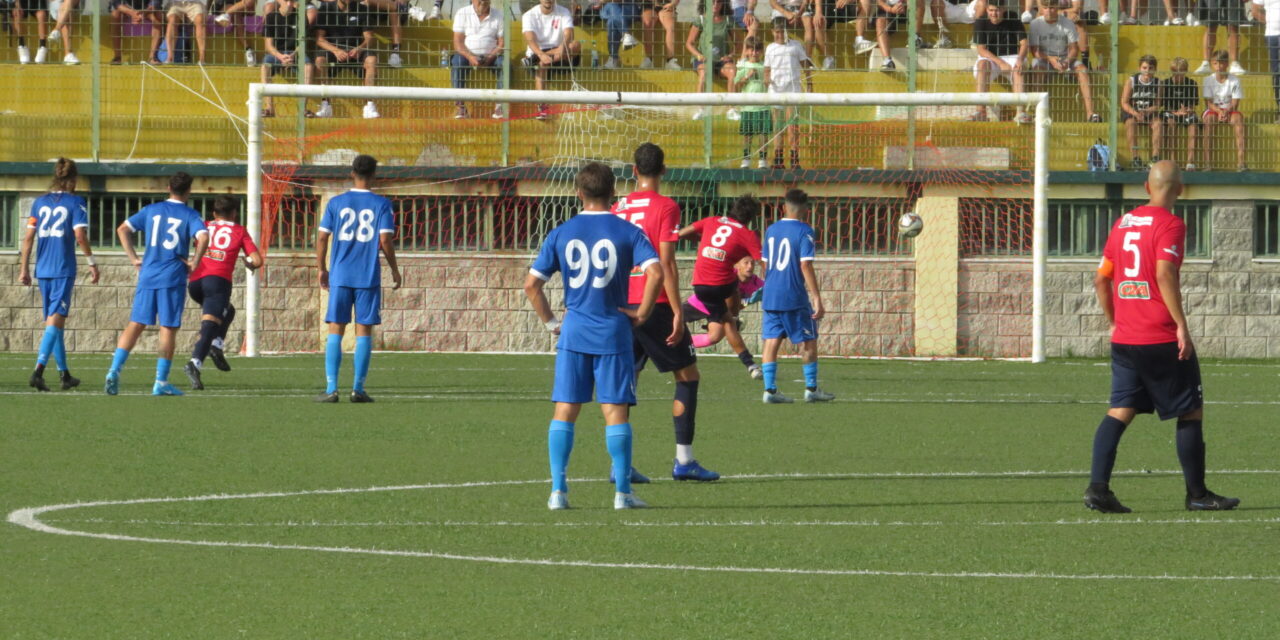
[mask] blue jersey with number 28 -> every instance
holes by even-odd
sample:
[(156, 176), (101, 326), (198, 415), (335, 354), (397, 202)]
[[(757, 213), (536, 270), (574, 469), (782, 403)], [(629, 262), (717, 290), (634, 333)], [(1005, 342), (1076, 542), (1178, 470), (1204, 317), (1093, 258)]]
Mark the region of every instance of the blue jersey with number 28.
[(35, 266), (36, 278), (71, 278), (76, 276), (75, 229), (88, 227), (86, 202), (84, 198), (58, 191), (38, 197), (32, 206), (28, 228), (36, 229), (36, 246), (37, 258)]
[(551, 231), (544, 242), (529, 273), (545, 281), (556, 272), (561, 272), (565, 293), (565, 313), (557, 348), (589, 354), (611, 354), (632, 352), (631, 320), (618, 309), (627, 304), (629, 276), (634, 265), (642, 269), (660, 259), (641, 229), (607, 212), (584, 211)]
[(379, 237), (385, 233), (395, 233), (394, 216), (390, 200), (367, 190), (352, 189), (331, 199), (327, 205), (319, 226), (320, 230), (332, 234), (332, 242), (330, 266), (330, 285), (355, 288), (381, 287), (379, 251)]
[(765, 234), (763, 257), (767, 266), (762, 303), (762, 308), (767, 311), (785, 311), (809, 308), (810, 303), (800, 265), (802, 261), (813, 260), (815, 256), (814, 231), (808, 224), (796, 219), (783, 218), (768, 227)]
[(143, 233), (144, 256), (137, 287), (143, 289), (158, 289), (186, 285), (188, 268), (185, 262), (189, 255), (193, 238), (200, 233), (208, 233), (199, 213), (182, 202), (173, 199), (147, 206), (126, 220), (126, 224), (132, 229)]

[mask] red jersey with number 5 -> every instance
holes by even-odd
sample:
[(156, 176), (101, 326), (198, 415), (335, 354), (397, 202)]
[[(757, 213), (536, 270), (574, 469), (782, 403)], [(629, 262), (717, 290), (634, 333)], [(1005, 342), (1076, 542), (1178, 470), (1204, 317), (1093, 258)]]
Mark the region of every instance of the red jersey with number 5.
[(235, 264), (241, 252), (245, 255), (250, 255), (258, 251), (246, 228), (233, 222), (222, 220), (213, 220), (207, 226), (209, 233), (209, 246), (200, 264), (191, 274), (189, 279), (193, 281), (209, 275), (217, 276), (232, 281)]
[(1112, 295), (1115, 311), (1115, 327), (1111, 342), (1129, 345), (1155, 344), (1177, 342), (1176, 325), (1164, 302), (1156, 280), (1157, 261), (1168, 261), (1181, 266), (1185, 252), (1186, 224), (1163, 207), (1141, 206), (1124, 215), (1115, 223), (1107, 240), (1098, 272), (1112, 279)]
[[(681, 213), (679, 205), (673, 200), (653, 191), (638, 191), (628, 195), (616, 203), (610, 211), (617, 216), (641, 228), (655, 250), (661, 255), (660, 242), (679, 242), (678, 234)], [(628, 304), (639, 304), (642, 300), (647, 278), (638, 266), (632, 269), (629, 280)], [(656, 304), (670, 304), (664, 288), (659, 294)]]
[(694, 223), (694, 228), (698, 230), (701, 236), (694, 268), (692, 284), (713, 286), (736, 283), (739, 279), (734, 265), (744, 257), (749, 256), (758, 261), (761, 259), (761, 244), (757, 234), (732, 218), (722, 216), (705, 218)]

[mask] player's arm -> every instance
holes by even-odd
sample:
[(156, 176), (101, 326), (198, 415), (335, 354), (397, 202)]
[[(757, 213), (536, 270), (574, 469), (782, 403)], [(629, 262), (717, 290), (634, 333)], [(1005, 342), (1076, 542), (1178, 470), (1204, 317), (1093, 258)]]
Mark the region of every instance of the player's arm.
[(680, 239), (687, 239), (692, 237), (701, 235), (701, 229), (696, 223), (694, 224), (688, 225), (680, 229), (677, 234)]
[(127, 219), (119, 225), (117, 229), (117, 236), (125, 253), (135, 267), (141, 267), (142, 261), (138, 256), (135, 250), (133, 239), (134, 228)]
[(557, 335), (560, 331), (560, 321), (556, 319), (544, 292), (545, 280), (532, 273), (526, 275), (526, 280), (523, 288), (535, 313), (548, 330)]
[(86, 226), (77, 226), (75, 229), (75, 239), (82, 252), (85, 257), (90, 270), (90, 283), (97, 284), (100, 279), (100, 272), (89, 242)]
[(316, 249), (316, 262), (318, 270), (318, 284), (324, 290), (329, 290), (329, 276), (327, 255), (329, 247), (330, 232), (326, 229), (322, 228), (317, 232)]
[(679, 342), (683, 336), (685, 329), (683, 317), (683, 307), (679, 293), (679, 284), (678, 269), (676, 261), (676, 242), (659, 242), (660, 265), (663, 279), (662, 288), (666, 294), (673, 314), (672, 331), (665, 341), (669, 346), (673, 346)]
[(1132, 103), (1133, 80), (1131, 76), (1125, 83), (1122, 93), (1122, 97), (1121, 106), (1124, 111), (1135, 117), (1140, 117), (1140, 114), (1133, 108)]
[(1024, 36), (1019, 42), (1019, 47), (1017, 55), (1017, 59), (1013, 66), (1014, 69), (1019, 71), (1024, 67), (1026, 58), (1028, 53), (1029, 43), (1028, 39)]
[(825, 315), (825, 309), (821, 298), (821, 294), (812, 259), (802, 259), (800, 263), (801, 272), (803, 276), (806, 288), (808, 290), (814, 310), (812, 319), (819, 320)]
[[(22, 285), (30, 285), (32, 281), (29, 269), (30, 256), (33, 248), (36, 234), (36, 228), (33, 224), (29, 224), (27, 228), (21, 244), (20, 253), (20, 261), (19, 280)], [(30, 219), (34, 221), (35, 217)]]
[(1112, 297), (1112, 287), (1114, 271), (1114, 265), (1108, 258), (1104, 257), (1101, 262), (1096, 273), (1094, 281), (1095, 289), (1099, 304), (1110, 326), (1114, 328), (1115, 320), (1115, 312), (1114, 301)]
[(1156, 278), (1158, 287), (1165, 305), (1177, 327), (1178, 356), (1179, 360), (1188, 360), (1194, 352), (1194, 347), (1183, 309), (1180, 287), (1180, 268), (1178, 264), (1172, 261), (1158, 259), (1156, 265)]
[(379, 233), (379, 243), (388, 265), (392, 273), (393, 285), (393, 290), (400, 289), (402, 282), (402, 277), (397, 262), (394, 244), (394, 232), (389, 230), (385, 230)]
[(347, 59), (347, 53), (343, 50), (327, 39), (327, 33), (324, 28), (317, 29), (316, 42), (317, 46), (335, 55), (335, 60), (339, 62), (345, 62)]
[(362, 32), (363, 36), (363, 39), (359, 45), (350, 51), (350, 55), (355, 56), (360, 52), (369, 50), (371, 49), (374, 36), (372, 30), (366, 30)]
[(186, 263), (190, 271), (194, 271), (199, 265), (205, 255), (209, 244), (210, 238), (208, 231), (202, 227), (195, 234), (196, 245), (195, 252), (191, 259)]
[(660, 260), (649, 263), (644, 269), (646, 284), (642, 300), (638, 308), (634, 310), (634, 315), (627, 313), (633, 317), (634, 324), (639, 325), (649, 318), (651, 314), (659, 293), (662, 289), (664, 284), (664, 270)]

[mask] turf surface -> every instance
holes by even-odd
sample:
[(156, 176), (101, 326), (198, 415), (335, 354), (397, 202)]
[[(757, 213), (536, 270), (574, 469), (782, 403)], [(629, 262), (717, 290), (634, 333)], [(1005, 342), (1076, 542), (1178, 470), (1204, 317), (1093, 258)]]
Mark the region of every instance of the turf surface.
[[(323, 377), (320, 355), (233, 360), (232, 374), (206, 368), (207, 391), (173, 399), (148, 396), (155, 359), (139, 353), (126, 368), (120, 397), (105, 397), (99, 387), (109, 356), (72, 356), (84, 386), (75, 392), (28, 393), (29, 354), (0, 355), (0, 511), (45, 505), (221, 495), (216, 499), (83, 506), (36, 515), (47, 527), (171, 542), (56, 535), (6, 523), (0, 527), (0, 636), (17, 638), (756, 637), (1276, 637), (1280, 630), (1280, 469), (1274, 434), (1280, 364), (1205, 363), (1209, 487), (1245, 501), (1234, 513), (1196, 514), (1184, 511), (1171, 424), (1141, 416), (1122, 442), (1113, 488), (1134, 514), (1103, 517), (1082, 507), (1093, 430), (1104, 412), (1109, 371), (1098, 362), (1006, 363), (823, 361), (821, 376), (838, 401), (827, 405), (761, 406), (759, 387), (734, 359), (704, 358), (696, 453), (726, 479), (708, 485), (671, 482), (670, 379), (646, 371), (635, 411), (636, 466), (657, 480), (636, 490), (654, 509), (615, 513), (599, 412), (584, 408), (570, 465), (572, 511), (547, 512), (546, 444), (552, 359), (541, 356), (375, 354), (369, 388), (376, 405), (313, 405)], [(799, 363), (784, 360), (778, 377), (783, 391), (801, 395)], [(174, 383), (187, 387), (177, 365)]]

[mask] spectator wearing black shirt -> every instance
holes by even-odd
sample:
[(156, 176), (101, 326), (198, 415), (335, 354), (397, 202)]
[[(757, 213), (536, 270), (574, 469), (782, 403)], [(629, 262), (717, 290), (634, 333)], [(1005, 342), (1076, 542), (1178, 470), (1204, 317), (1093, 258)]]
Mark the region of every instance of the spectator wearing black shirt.
[[(375, 10), (350, 0), (326, 0), (321, 2), (316, 18), (316, 44), (319, 50), (315, 58), (315, 76), (318, 82), (323, 83), (328, 79), (330, 66), (335, 72), (347, 70), (362, 76), (364, 86), (374, 86), (377, 72), (377, 54), (372, 51), (373, 37), (372, 27)], [(378, 118), (379, 114), (373, 101), (369, 100), (363, 108), (363, 118)], [(332, 117), (332, 106), (324, 99), (315, 115), (319, 117)]]
[(1170, 128), (1182, 126), (1187, 128), (1187, 156), (1186, 171), (1193, 171), (1197, 169), (1194, 163), (1197, 135), (1200, 122), (1198, 113), (1200, 90), (1196, 82), (1187, 76), (1189, 64), (1187, 58), (1177, 57), (1170, 62), (1171, 77), (1161, 83), (1163, 118)]
[[(304, 84), (312, 84), (314, 65), (309, 54), (309, 42), (298, 42), (298, 28), (297, 19), (294, 13), (297, 7), (296, 0), (277, 0), (271, 4), (277, 9), (266, 14), (263, 24), (264, 48), (265, 54), (261, 68), (261, 82), (266, 85), (275, 74), (296, 69), (299, 54), (304, 62), (303, 72)], [(273, 102), (271, 96), (264, 96), (263, 117), (274, 117)], [(318, 10), (308, 7), (307, 14), (308, 29), (315, 25)]]
[[(1004, 9), (994, 1), (986, 6), (986, 16), (977, 20), (974, 25), (973, 40), (978, 56), (973, 71), (976, 81), (976, 92), (987, 93), (993, 75), (1003, 76), (1011, 82), (1013, 92), (1023, 92), (1023, 72), (1028, 50), (1028, 40), (1022, 23), (1005, 15)], [(973, 121), (987, 121), (986, 106), (980, 106), (969, 119)], [(1031, 119), (1020, 106), (1014, 120), (1019, 124), (1029, 124)]]
[(1162, 121), (1160, 115), (1163, 110), (1160, 81), (1156, 76), (1157, 60), (1153, 55), (1148, 54), (1140, 57), (1139, 72), (1127, 79), (1122, 92), (1121, 108), (1127, 142), (1131, 152), (1131, 168), (1136, 169), (1145, 169), (1146, 165), (1140, 156), (1136, 139), (1137, 127), (1141, 125), (1149, 126), (1151, 133), (1152, 164), (1159, 161), (1162, 138)]

